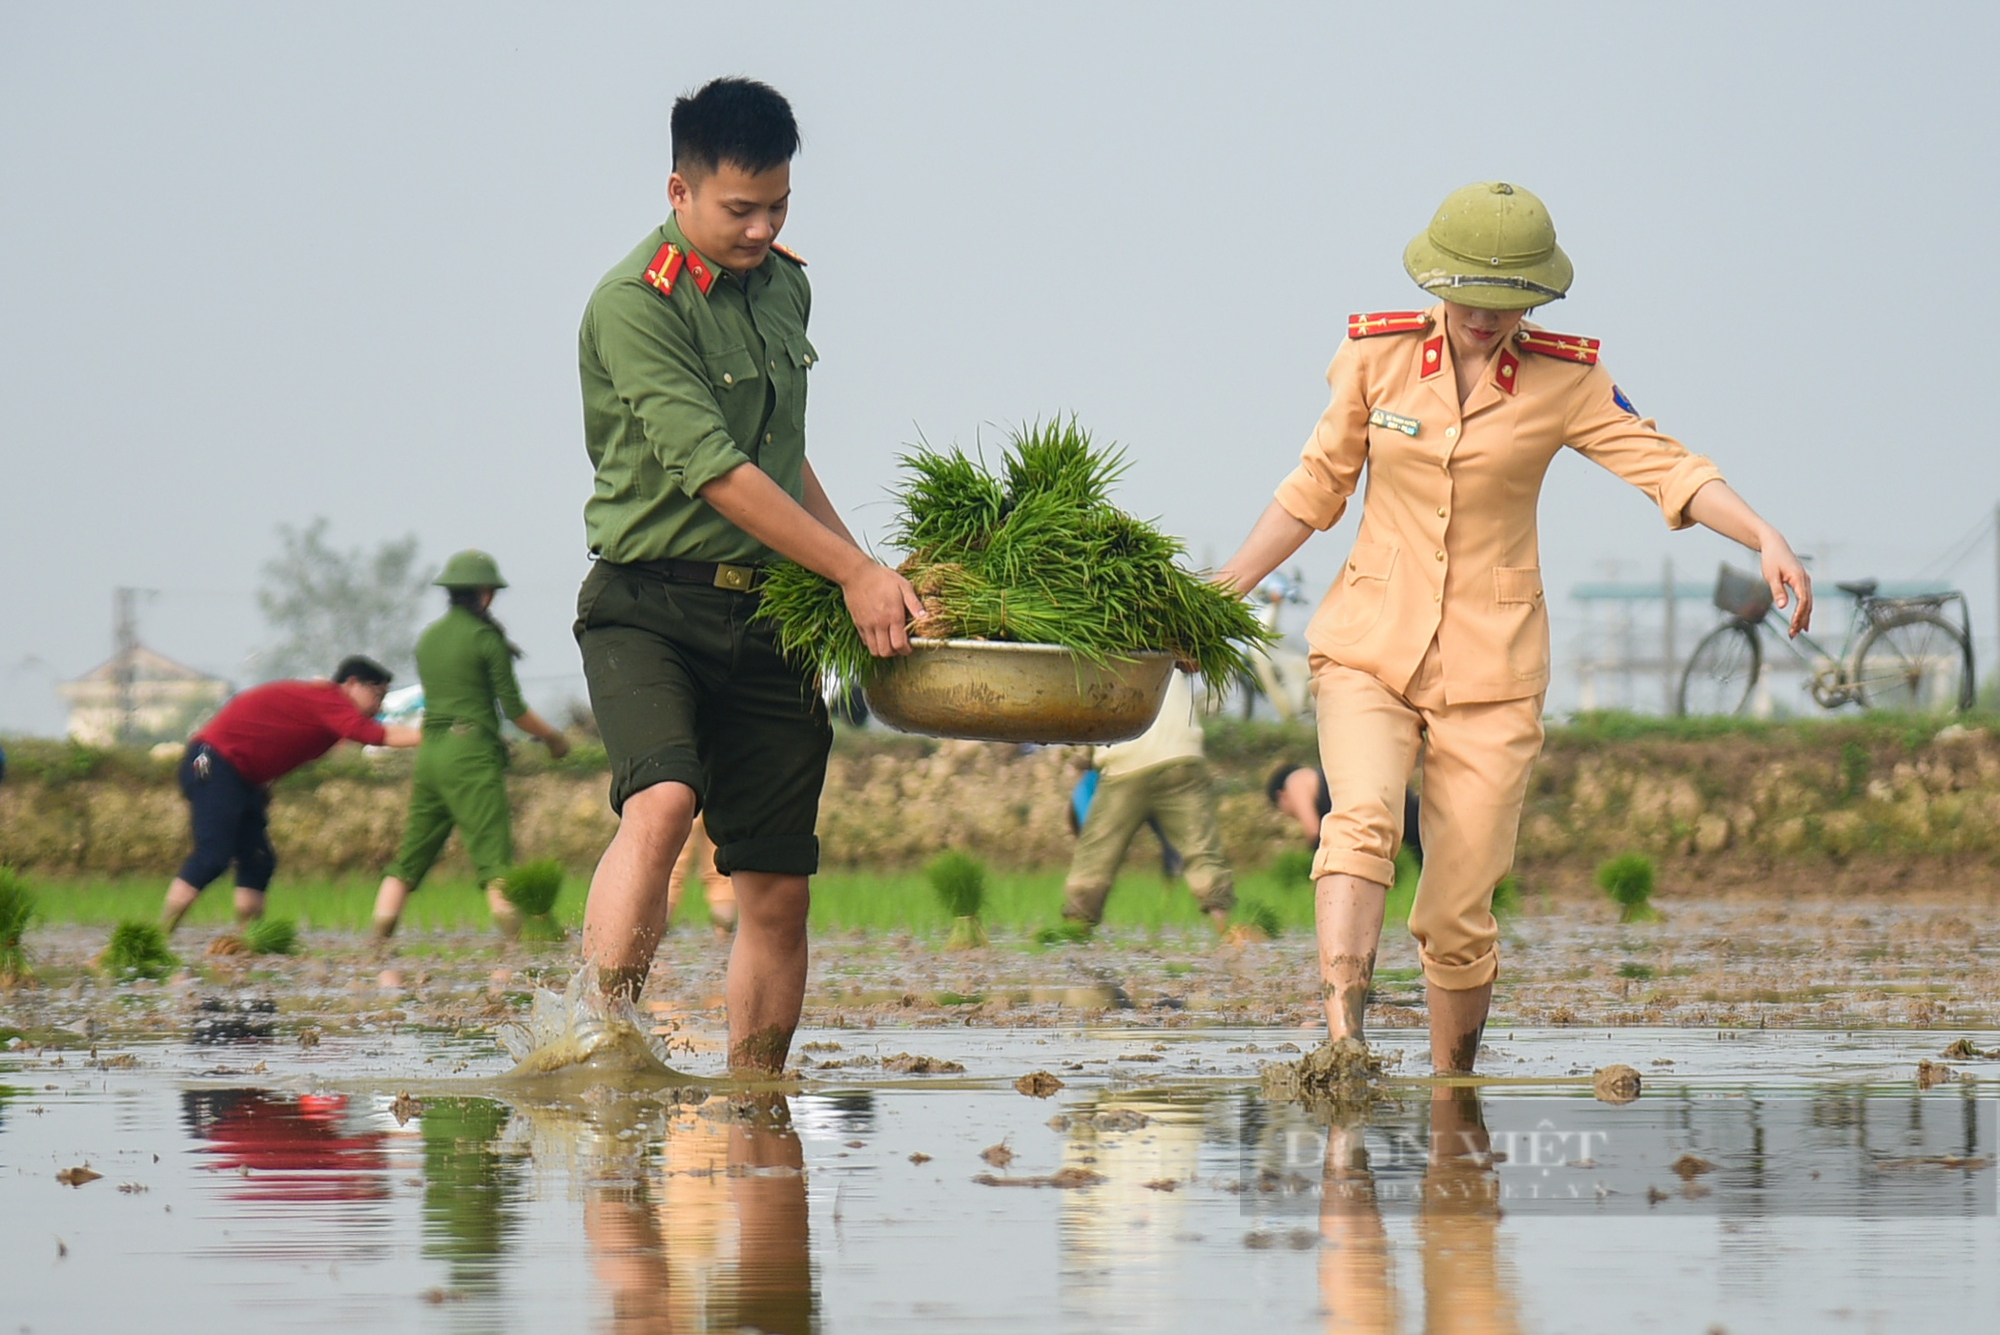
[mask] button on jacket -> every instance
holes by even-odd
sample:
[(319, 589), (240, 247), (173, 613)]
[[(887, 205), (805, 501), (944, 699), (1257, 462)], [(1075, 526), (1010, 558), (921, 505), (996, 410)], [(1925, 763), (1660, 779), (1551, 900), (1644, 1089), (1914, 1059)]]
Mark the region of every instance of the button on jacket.
[(1687, 507), (1699, 487), (1721, 477), (1716, 467), (1628, 409), (1590, 343), (1585, 361), (1535, 352), (1525, 321), (1461, 409), (1441, 304), (1407, 331), (1351, 338), (1338, 349), (1328, 372), (1332, 400), (1275, 498), (1291, 515), (1321, 531), (1339, 521), (1367, 465), (1364, 517), (1348, 560), (1306, 632), (1315, 656), (1371, 674), (1399, 693), (1407, 687), (1434, 638), (1440, 650), (1445, 698), (1452, 704), (1524, 699), (1542, 694), (1549, 680), (1549, 629), (1539, 562), (1536, 509), (1544, 474), (1558, 450), (1568, 445), (1649, 494), (1673, 529), (1688, 527)]
[[(771, 562), (777, 556), (698, 498), (699, 489), (745, 463), (755, 463), (795, 499), (802, 501), (807, 373), (818, 357), (806, 335), (811, 302), (809, 285), (800, 262), (777, 249), (757, 268), (739, 276), (700, 257), (671, 217), (603, 278), (588, 303), (578, 338), (586, 443), (595, 471), (594, 491), (584, 510), (591, 553), (612, 562), (666, 559), (745, 563)], [(649, 281), (649, 268), (669, 244), (679, 251), (672, 275)]]

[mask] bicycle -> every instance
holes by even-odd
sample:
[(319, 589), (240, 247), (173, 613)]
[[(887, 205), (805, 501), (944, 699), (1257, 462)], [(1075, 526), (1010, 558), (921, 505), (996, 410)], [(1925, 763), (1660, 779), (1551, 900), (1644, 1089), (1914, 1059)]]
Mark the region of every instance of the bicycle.
[[(1722, 564), (1712, 600), (1729, 618), (1699, 642), (1680, 679), (1677, 714), (1740, 714), (1747, 704), (1764, 665), (1760, 630), (1766, 630), (1811, 669), (1809, 689), (1814, 701), (1826, 710), (1857, 702), (1866, 709), (1912, 712), (1966, 711), (1974, 703), (1975, 681), (1968, 612), (1963, 594), (1955, 590), (1909, 596), (1877, 596), (1878, 580), (1869, 579), (1835, 584), (1854, 598), (1854, 612), (1839, 655), (1830, 653), (1807, 635), (1797, 637), (1812, 651), (1811, 659), (1791, 639), (1766, 625), (1773, 601), (1769, 587), (1758, 577)], [(1959, 622), (1955, 626), (1944, 614), (1955, 603)]]

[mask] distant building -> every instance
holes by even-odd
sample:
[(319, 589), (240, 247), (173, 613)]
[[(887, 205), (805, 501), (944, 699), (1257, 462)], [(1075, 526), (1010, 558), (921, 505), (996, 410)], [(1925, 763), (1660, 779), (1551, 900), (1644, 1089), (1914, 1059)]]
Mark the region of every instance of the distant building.
[(137, 743), (181, 740), (234, 692), (231, 683), (174, 661), (143, 646), (134, 645), (74, 681), (57, 684), (56, 692), (69, 705), (68, 737), (81, 744), (103, 747), (125, 741)]

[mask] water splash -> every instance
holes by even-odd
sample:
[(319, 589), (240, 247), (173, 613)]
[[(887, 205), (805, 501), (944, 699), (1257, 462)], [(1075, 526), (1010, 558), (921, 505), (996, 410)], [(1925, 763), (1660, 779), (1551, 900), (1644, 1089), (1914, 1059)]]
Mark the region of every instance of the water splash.
[(651, 1034), (651, 1027), (625, 998), (607, 998), (599, 987), (596, 967), (587, 965), (575, 972), (561, 993), (537, 987), (526, 1019), (498, 1030), (499, 1041), (518, 1062), (507, 1078), (520, 1079), (583, 1076), (599, 1082), (608, 1077), (630, 1084), (685, 1083), (689, 1078), (666, 1064), (667, 1046)]

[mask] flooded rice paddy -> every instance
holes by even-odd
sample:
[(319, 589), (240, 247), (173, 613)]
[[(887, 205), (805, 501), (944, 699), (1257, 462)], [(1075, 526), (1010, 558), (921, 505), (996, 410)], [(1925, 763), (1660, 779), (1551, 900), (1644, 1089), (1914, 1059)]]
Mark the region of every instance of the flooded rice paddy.
[[(288, 1330), (663, 1332), (765, 1330), (1773, 1331), (1963, 1329), (2000, 1308), (1994, 1097), (2000, 1059), (1940, 1057), (1958, 1037), (1990, 1050), (1993, 1034), (1495, 1028), (1480, 1085), (1418, 1080), (1420, 1033), (1387, 1035), (1388, 1080), (1367, 1106), (1311, 1107), (1265, 1101), (1258, 1073), (1310, 1037), (1294, 1026), (819, 1029), (801, 1033), (797, 1079), (751, 1091), (720, 1081), (712, 1033), (684, 1030), (684, 1083), (641, 1090), (509, 1083), (509, 1057), (486, 1031), (395, 1028), (321, 1034), (248, 995), (207, 990), (180, 1008), (180, 1029), (0, 1055), (0, 1245), (8, 1259), (0, 1307), (5, 1332)], [(1616, 1062), (1640, 1072), (1643, 1093), (1624, 1105), (1594, 1097), (1594, 1072)]]

